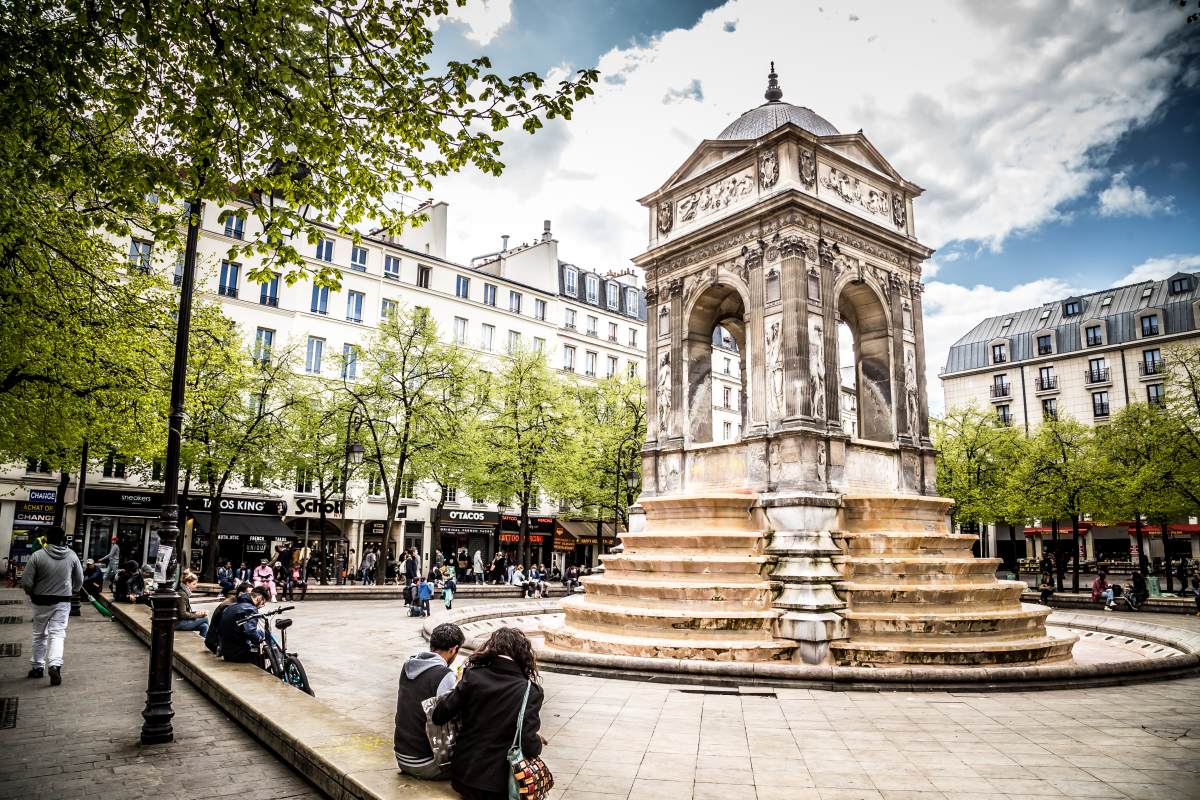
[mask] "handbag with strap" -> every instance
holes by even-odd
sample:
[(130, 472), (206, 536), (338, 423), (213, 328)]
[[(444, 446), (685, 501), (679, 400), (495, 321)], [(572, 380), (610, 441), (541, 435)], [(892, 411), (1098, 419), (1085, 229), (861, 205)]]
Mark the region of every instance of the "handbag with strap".
[(513, 742), (508, 753), (510, 769), (508, 787), (508, 800), (541, 800), (546, 797), (554, 785), (553, 777), (541, 757), (527, 758), (523, 755), (521, 742), (523, 729), (523, 721), (532, 682), (528, 681), (518, 718)]

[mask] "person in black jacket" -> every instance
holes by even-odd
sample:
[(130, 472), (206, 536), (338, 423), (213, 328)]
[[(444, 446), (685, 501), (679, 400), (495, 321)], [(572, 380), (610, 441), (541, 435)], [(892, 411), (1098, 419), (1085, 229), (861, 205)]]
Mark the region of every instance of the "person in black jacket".
[(452, 690), (456, 683), (455, 673), (449, 668), (464, 641), (464, 634), (458, 626), (450, 623), (443, 623), (434, 628), (429, 639), (430, 651), (418, 653), (405, 661), (399, 681), (394, 732), (394, 749), (398, 766), (405, 773), (427, 780), (442, 780), (449, 777), (443, 765), (436, 764), (426, 731), (426, 715), (421, 703), (429, 698), (444, 695)]
[(221, 617), (219, 639), (222, 658), (226, 661), (261, 664), (261, 657), (258, 651), (258, 646), (262, 641), (264, 635), (255, 623), (247, 619), (270, 600), (270, 590), (265, 586), (256, 586), (250, 592), (239, 596), (236, 603), (226, 608)]
[(521, 737), (522, 751), (526, 757), (539, 756), (542, 750), (542, 740), (539, 734), (543, 690), (537, 682), (537, 665), (530, 642), (520, 630), (506, 627), (495, 630), (484, 646), (472, 655), (456, 688), (440, 700), (432, 715), (434, 724), (443, 725), (454, 719), (460, 720), (460, 731), (453, 753), (450, 773), (452, 786), (464, 800), (506, 800), (509, 777), (508, 751), (514, 740), (518, 715), (528, 686), (529, 691)]
[(249, 582), (242, 582), (232, 589), (218, 606), (213, 610), (209, 628), (204, 638), (206, 649), (215, 654), (220, 654), (220, 621), (225, 610), (238, 602), (240, 596), (251, 591), (252, 587)]

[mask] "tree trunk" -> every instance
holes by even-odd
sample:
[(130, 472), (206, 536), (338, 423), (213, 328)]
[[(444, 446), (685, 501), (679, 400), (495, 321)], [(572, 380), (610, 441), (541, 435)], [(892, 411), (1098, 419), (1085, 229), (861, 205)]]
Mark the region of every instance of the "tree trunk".
[(74, 540), (79, 543), (79, 554), (81, 555), (87, 527), (84, 512), (84, 498), (87, 481), (87, 475), (89, 459), (87, 440), (83, 443), (76, 503), (76, 516), (74, 528)]
[(518, 562), (522, 567), (523, 571), (528, 572), (528, 567), (527, 563), (529, 540), (528, 511), (529, 505), (527, 497), (523, 495), (521, 502), (520, 525), (518, 557)]
[(60, 474), (55, 500), (54, 523), (56, 526), (63, 527), (65, 523), (66, 504), (65, 497), (66, 490), (69, 484), (69, 473), (64, 470)]
[[(221, 513), (220, 502), (221, 498), (219, 494), (216, 498), (210, 496), (212, 508), (211, 507), (209, 538), (206, 547), (204, 570), (206, 580), (210, 582), (215, 581), (215, 565), (218, 537), (220, 530), (220, 521)], [(252, 571), (257, 565), (247, 564), (248, 568)]]
[[(434, 517), (431, 523), (431, 546), (436, 551), (442, 544), (440, 541), (440, 518), (445, 506), (447, 495), (447, 491), (445, 485), (439, 484), (440, 491), (438, 503), (436, 504)], [(435, 559), (431, 556), (431, 564), (437, 563)]]
[(1144, 575), (1146, 574), (1146, 560), (1144, 554), (1142, 525), (1141, 518), (1139, 513), (1135, 513), (1134, 517), (1135, 527), (1137, 555), (1135, 568)]
[(1165, 521), (1161, 523), (1161, 530), (1164, 552), (1164, 566), (1166, 578), (1166, 592), (1174, 592), (1173, 584), (1172, 567), (1171, 555), (1169, 551), (1169, 522)]
[(1020, 579), (1019, 565), (1015, 550), (1015, 525), (1008, 523), (1010, 547), (1010, 560), (1012, 573)]
[(1079, 592), (1080, 563), (1079, 550), (1079, 539), (1080, 535), (1079, 526), (1079, 518), (1077, 514), (1071, 514), (1072, 528), (1072, 533), (1073, 553), (1072, 560), (1073, 564), (1072, 581), (1072, 592)]
[(1055, 579), (1056, 591), (1063, 591), (1063, 586), (1064, 568), (1063, 568), (1059, 546), (1059, 525), (1057, 519), (1051, 522), (1052, 541), (1053, 551), (1053, 561), (1055, 572)]

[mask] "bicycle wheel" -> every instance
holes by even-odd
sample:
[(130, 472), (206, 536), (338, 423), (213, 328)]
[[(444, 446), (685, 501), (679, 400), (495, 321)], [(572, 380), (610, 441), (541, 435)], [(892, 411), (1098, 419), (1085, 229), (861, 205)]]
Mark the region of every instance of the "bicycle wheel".
[(315, 697), (315, 693), (309, 684), (306, 673), (298, 657), (289, 655), (285, 657), (284, 663), (283, 678), (285, 682), (295, 687), (300, 689), (311, 696)]

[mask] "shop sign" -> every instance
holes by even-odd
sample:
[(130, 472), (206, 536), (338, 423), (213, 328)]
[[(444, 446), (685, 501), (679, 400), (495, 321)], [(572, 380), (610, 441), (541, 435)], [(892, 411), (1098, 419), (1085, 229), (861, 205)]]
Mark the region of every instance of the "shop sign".
[(28, 492), (28, 499), (32, 502), (55, 503), (57, 499), (57, 489), (30, 489)]
[[(533, 533), (553, 534), (555, 529), (556, 521), (553, 516), (532, 516), (528, 517), (529, 531)], [(520, 516), (512, 514), (502, 514), (501, 519), (503, 528), (507, 530), (519, 531), (520, 527)]]
[(102, 507), (128, 509), (160, 509), (165, 501), (162, 493), (131, 490), (85, 488), (85, 506), (92, 507)]
[(266, 553), (267, 547), (266, 538), (262, 536), (246, 536), (245, 551), (262, 552)]
[(573, 553), (575, 549), (577, 541), (574, 537), (561, 536), (555, 535), (553, 543), (553, 550), (560, 552), (569, 552)]
[(14, 519), (14, 527), (20, 527), (54, 525), (55, 503), (31, 502), (20, 501), (16, 503)]
[[(501, 533), (499, 539), (501, 543), (508, 543), (519, 544), (520, 540), (520, 533)], [(543, 535), (531, 534), (528, 537), (528, 543), (541, 545), (544, 539)]]
[[(287, 513), (287, 504), (282, 500), (275, 498), (249, 498), (225, 497), (220, 499), (220, 508), (222, 512), (280, 517)], [(211, 513), (213, 506), (211, 498), (207, 496), (191, 496), (188, 500), (189, 510), (207, 513)]]
[(443, 508), (438, 518), (439, 522), (462, 526), (479, 527), (493, 527), (499, 522), (500, 516), (498, 512), (474, 509), (449, 509)]
[(343, 504), (341, 500), (325, 501), (323, 504), (320, 500), (313, 498), (307, 499), (294, 499), (294, 515), (306, 515), (308, 514), (319, 515), (323, 510), (326, 515), (332, 515), (341, 516), (343, 512)]

